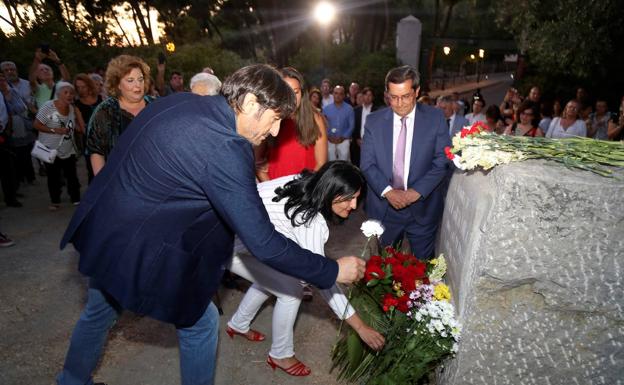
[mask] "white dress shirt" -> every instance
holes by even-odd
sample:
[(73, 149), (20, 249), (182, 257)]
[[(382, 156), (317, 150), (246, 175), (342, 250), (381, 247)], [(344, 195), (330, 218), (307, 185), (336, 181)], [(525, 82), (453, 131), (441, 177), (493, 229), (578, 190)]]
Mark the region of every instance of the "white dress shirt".
[(449, 132), (449, 136), (451, 136), (452, 138), (453, 130), (454, 123), (456, 116), (455, 112), (450, 118), (446, 118), (449, 119), (449, 126), (448, 128)]
[(364, 139), (363, 138), (365, 130), (366, 129), (364, 129), (367, 116), (367, 115), (371, 113), (372, 108), (372, 104), (368, 105), (369, 106), (363, 105), (362, 108), (362, 114), (360, 132), (360, 138)]
[(329, 94), (327, 98), (326, 98), (322, 96), (321, 103), (322, 101), (322, 107), (324, 107), (326, 106), (334, 103), (334, 99), (332, 94)]
[(486, 118), (484, 114), (483, 113), (473, 114), (475, 113), (470, 113), (465, 116), (470, 124), (471, 125), (479, 121), (484, 122), (486, 121)]
[[(403, 177), (405, 189), (407, 189), (407, 183), (409, 175), (409, 168), (411, 157), (411, 153), (414, 129), (415, 108), (407, 115), (406, 126), (407, 131), (406, 134), (406, 145), (404, 157), (404, 173)], [(395, 113), (393, 116), (393, 145), (392, 149), (393, 157), (393, 165), (395, 160), (396, 148), (402, 124), (401, 123), (401, 117)], [(382, 192), (382, 197), (393, 188), (389, 185)]]

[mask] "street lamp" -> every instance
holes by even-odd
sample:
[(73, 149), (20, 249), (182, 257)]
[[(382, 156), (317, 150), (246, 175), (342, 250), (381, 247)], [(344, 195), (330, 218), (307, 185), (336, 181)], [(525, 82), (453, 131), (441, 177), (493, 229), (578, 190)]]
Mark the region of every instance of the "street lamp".
[(326, 26), (330, 24), (333, 20), (335, 16), (336, 12), (336, 8), (333, 4), (326, 1), (320, 1), (315, 7), (313, 13), (314, 19), (322, 26)]
[(332, 21), (335, 17), (336, 13), (336, 8), (332, 3), (325, 1), (321, 1), (314, 6), (313, 15), (314, 19), (318, 22), (322, 29), (321, 56), (321, 66), (322, 78), (325, 78), (325, 46), (327, 38), (327, 28)]
[[(479, 49), (478, 51), (478, 55), (480, 59), (481, 60), (477, 60), (477, 82), (478, 84), (480, 80), (480, 76), (482, 69), (483, 61), (485, 53), (485, 50), (483, 49)], [(480, 64), (481, 62), (481, 66)]]
[[(446, 89), (445, 88), (446, 72), (445, 67), (445, 63), (447, 60), (448, 59), (444, 59), (443, 66), (443, 75), (442, 90)], [(447, 58), (451, 51), (451, 48), (448, 46), (444, 46), (442, 49), (445, 56), (446, 56)]]

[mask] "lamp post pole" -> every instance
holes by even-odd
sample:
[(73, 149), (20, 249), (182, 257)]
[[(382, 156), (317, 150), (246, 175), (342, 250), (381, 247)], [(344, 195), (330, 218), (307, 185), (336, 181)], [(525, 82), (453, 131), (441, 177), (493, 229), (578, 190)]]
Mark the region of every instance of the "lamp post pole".
[(480, 79), (480, 75), (482, 70), (483, 62), (484, 57), (485, 53), (484, 49), (479, 49), (478, 51), (478, 55), (479, 59), (477, 59), (477, 84), (479, 83)]
[(322, 78), (326, 78), (325, 57), (325, 46), (327, 42), (328, 35), (328, 26), (333, 20), (335, 16), (336, 10), (335, 6), (331, 3), (326, 1), (321, 1), (315, 5), (313, 12), (313, 16), (316, 21), (321, 27), (321, 70)]
[(445, 89), (446, 75), (446, 65), (447, 59), (451, 51), (451, 49), (449, 46), (445, 46), (443, 47), (444, 59), (442, 65), (443, 74), (442, 89), (443, 90)]

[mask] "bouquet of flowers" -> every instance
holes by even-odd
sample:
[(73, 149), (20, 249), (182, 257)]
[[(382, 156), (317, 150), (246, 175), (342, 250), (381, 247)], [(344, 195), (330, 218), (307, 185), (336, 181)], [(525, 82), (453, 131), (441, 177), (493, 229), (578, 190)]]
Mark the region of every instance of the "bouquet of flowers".
[(350, 301), (364, 321), (385, 335), (386, 343), (382, 351), (374, 352), (365, 345), (353, 330), (349, 330), (337, 343), (333, 352), (333, 368), (339, 368), (339, 378), (363, 384), (413, 384), (432, 370), (445, 357), (457, 351), (461, 328), (455, 317), (454, 307), (450, 302), (450, 289), (441, 281), (447, 268), (443, 255), (426, 263), (411, 255), (400, 252), (388, 246), (380, 255), (374, 255), (368, 260), (364, 279), (355, 285), (350, 295)]
[(465, 127), (452, 138), (452, 146), (445, 149), (446, 155), (459, 169), (470, 170), (480, 167), (485, 170), (492, 168), (497, 165), (528, 159), (544, 159), (558, 162), (570, 167), (590, 171), (602, 176), (612, 177), (612, 170), (604, 166), (624, 167), (624, 144), (620, 142), (612, 142), (579, 137), (563, 139), (552, 139), (540, 137), (521, 137), (495, 134), (488, 132), (482, 122), (477, 122), (469, 127)]

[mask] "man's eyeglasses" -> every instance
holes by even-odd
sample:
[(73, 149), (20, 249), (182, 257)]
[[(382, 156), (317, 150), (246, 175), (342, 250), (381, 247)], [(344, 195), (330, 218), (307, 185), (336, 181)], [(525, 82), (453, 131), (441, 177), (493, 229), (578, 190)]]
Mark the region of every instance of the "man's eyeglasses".
[(390, 99), (392, 103), (397, 103), (400, 101), (399, 100), (404, 103), (410, 102), (413, 96), (414, 96), (414, 92), (410, 92), (409, 94), (401, 95), (393, 95), (389, 94)]

